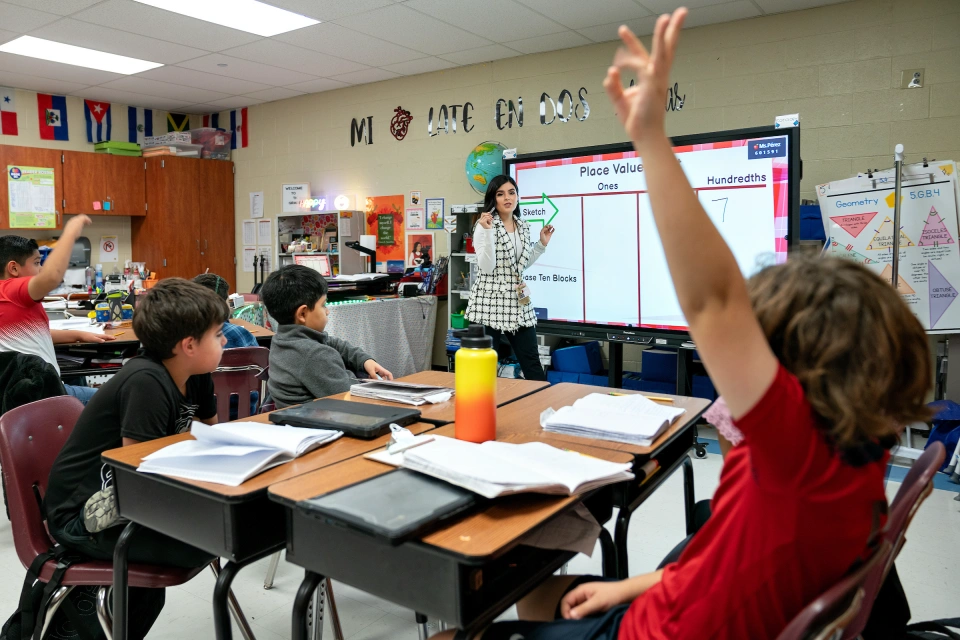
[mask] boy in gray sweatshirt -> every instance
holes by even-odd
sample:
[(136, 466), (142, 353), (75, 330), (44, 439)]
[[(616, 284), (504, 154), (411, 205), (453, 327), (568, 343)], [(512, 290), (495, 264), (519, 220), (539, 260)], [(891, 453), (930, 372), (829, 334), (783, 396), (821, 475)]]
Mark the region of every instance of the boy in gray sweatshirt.
[(328, 287), (324, 277), (314, 270), (300, 265), (288, 265), (271, 274), (262, 287), (261, 296), (268, 312), (281, 325), (271, 344), (269, 363), (270, 367), (268, 390), (277, 407), (281, 408), (348, 391), (357, 381), (356, 372), (364, 371), (371, 378), (393, 379), (392, 374), (361, 349), (324, 332), (328, 316), (326, 304)]

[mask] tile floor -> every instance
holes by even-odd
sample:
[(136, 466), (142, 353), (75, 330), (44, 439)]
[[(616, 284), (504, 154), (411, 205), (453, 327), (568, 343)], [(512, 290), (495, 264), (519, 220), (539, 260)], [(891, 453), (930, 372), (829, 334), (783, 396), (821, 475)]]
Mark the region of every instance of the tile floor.
[[(960, 486), (938, 482), (939, 487), (924, 504), (915, 519), (906, 545), (897, 564), (916, 621), (960, 615), (960, 581), (957, 577), (960, 564), (960, 502), (954, 501)], [(682, 476), (677, 472), (634, 514), (629, 540), (630, 566), (633, 573), (650, 571), (684, 534), (684, 521), (682, 513)], [(262, 586), (267, 564), (266, 559), (240, 573), (234, 584), (234, 590), (258, 639), (271, 640), (290, 637), (291, 602), (302, 577), (302, 570), (285, 562), (280, 563), (274, 589), (267, 591)], [(345, 637), (351, 640), (416, 640), (417, 634), (413, 612), (342, 584), (333, 584)], [(213, 637), (211, 603), (213, 576), (208, 570), (186, 585), (168, 590), (165, 609), (148, 637), (154, 640), (205, 640)], [(5, 576), (0, 582), (0, 620), (4, 620), (16, 606), (23, 573), (14, 549), (8, 520), (0, 517), (0, 575)], [(697, 500), (710, 497), (717, 484), (722, 461), (714, 442), (706, 459), (694, 461)], [(600, 558), (598, 549), (592, 557), (578, 556), (570, 564), (570, 573), (600, 573)], [(887, 493), (892, 497), (900, 483), (890, 480)], [(329, 639), (333, 637), (327, 624), (324, 636)], [(895, 469), (890, 478), (902, 478)], [(514, 616), (511, 609), (503, 615)], [(235, 628), (234, 638), (240, 637)]]

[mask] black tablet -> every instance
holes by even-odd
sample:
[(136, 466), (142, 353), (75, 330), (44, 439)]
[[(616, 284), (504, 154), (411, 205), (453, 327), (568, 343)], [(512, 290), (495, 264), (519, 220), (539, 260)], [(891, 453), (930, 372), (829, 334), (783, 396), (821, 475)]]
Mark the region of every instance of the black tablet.
[(318, 399), (304, 404), (270, 413), (269, 417), (272, 423), (302, 427), (342, 430), (346, 436), (364, 439), (372, 439), (390, 432), (389, 425), (393, 423), (402, 427), (419, 421), (421, 415), (419, 410), (414, 409), (329, 399)]
[(395, 545), (411, 539), (417, 539), (437, 528), (450, 518), (461, 514), (483, 501), (481, 497), (467, 490), (419, 473), (405, 469), (399, 469), (299, 503), (297, 507), (304, 513), (322, 519), (327, 523), (345, 527), (369, 534)]

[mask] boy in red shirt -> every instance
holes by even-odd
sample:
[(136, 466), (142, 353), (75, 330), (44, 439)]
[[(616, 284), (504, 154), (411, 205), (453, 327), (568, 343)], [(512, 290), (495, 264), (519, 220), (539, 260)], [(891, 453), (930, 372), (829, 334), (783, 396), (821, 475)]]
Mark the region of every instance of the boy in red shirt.
[[(731, 252), (700, 205), (675, 156), (664, 130), (663, 102), (685, 8), (657, 20), (651, 54), (625, 26), (619, 29), (626, 49), (619, 51), (604, 83), (615, 110), (643, 160), (650, 201), (678, 299), (701, 358), (745, 440), (727, 454), (710, 516), (675, 562), (658, 571), (615, 583), (567, 576), (551, 579), (517, 606), (523, 621), (495, 624), (480, 635), (484, 640), (657, 640), (774, 638), (801, 609), (838, 581), (866, 551), (869, 538), (883, 524), (886, 503), (883, 482), (889, 448), (897, 442), (900, 425), (929, 417), (923, 401), (931, 382), (927, 341), (921, 326), (891, 285), (852, 261), (796, 259), (761, 271), (746, 283)], [(624, 90), (620, 71), (636, 72), (637, 84)]]
[[(79, 331), (51, 330), (47, 316), (40, 301), (61, 283), (68, 265), (74, 243), (80, 235), (84, 226), (92, 223), (86, 215), (77, 215), (67, 222), (56, 246), (49, 255), (42, 269), (40, 253), (36, 241), (18, 236), (10, 235), (0, 237), (0, 351), (38, 355), (60, 373), (53, 345), (80, 342), (102, 342), (115, 339), (110, 336)], [(64, 385), (68, 394), (78, 398), (85, 404), (95, 392), (93, 388)]]

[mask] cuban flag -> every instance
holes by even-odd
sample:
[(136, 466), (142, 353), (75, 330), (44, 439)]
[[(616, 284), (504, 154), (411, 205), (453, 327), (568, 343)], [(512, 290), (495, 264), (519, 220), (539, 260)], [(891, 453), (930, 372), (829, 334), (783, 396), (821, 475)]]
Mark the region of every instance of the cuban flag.
[(38, 117), (40, 138), (46, 140), (57, 140), (64, 141), (69, 140), (66, 97), (37, 93)]
[(230, 131), (233, 133), (231, 145), (231, 149), (244, 148), (248, 147), (248, 141), (247, 124), (248, 126), (247, 107), (242, 109), (230, 111)]
[(0, 87), (0, 134), (14, 136), (18, 135), (18, 128), (14, 89), (7, 87)]
[(112, 126), (112, 122), (111, 107), (110, 103), (88, 100), (84, 100), (84, 108), (86, 124), (86, 129), (88, 142), (93, 143), (101, 142), (111, 140)]
[(220, 129), (219, 119), (220, 115), (219, 113), (214, 113), (212, 114), (204, 115), (202, 119), (202, 126), (205, 128), (211, 128)]
[(144, 138), (148, 136), (153, 136), (153, 116), (152, 109), (148, 109), (132, 107), (128, 107), (128, 141), (132, 143), (137, 143), (142, 147), (144, 143)]

